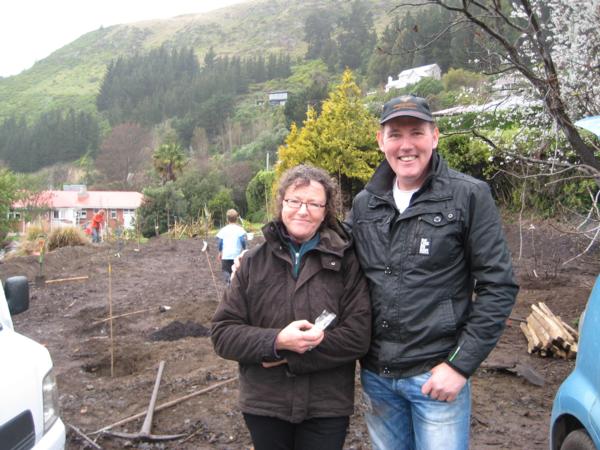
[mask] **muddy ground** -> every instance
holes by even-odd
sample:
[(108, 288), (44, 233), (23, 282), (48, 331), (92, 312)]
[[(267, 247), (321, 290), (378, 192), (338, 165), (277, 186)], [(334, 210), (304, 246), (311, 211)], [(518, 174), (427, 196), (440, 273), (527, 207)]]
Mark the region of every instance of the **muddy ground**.
[[(46, 254), (44, 273), (47, 281), (73, 277), (88, 277), (82, 280), (48, 283), (38, 286), (33, 281), (39, 270), (36, 256), (8, 258), (0, 262), (0, 276), (27, 275), (32, 282), (30, 310), (14, 318), (17, 330), (47, 346), (53, 356), (60, 394), (61, 415), (68, 428), (67, 449), (92, 448), (71, 427), (75, 427), (105, 449), (137, 448), (154, 449), (248, 449), (251, 443), (237, 405), (237, 364), (216, 357), (206, 333), (223, 287), (219, 280), (214, 245), (209, 247), (208, 254), (201, 252), (203, 239), (174, 240), (155, 238), (144, 244), (128, 243), (118, 253), (116, 244), (106, 243), (60, 249)], [(529, 355), (517, 320), (511, 320), (497, 348), (486, 361), (486, 365), (523, 363), (530, 366), (546, 380), (544, 386), (537, 386), (510, 372), (480, 368), (473, 378), (472, 449), (546, 449), (552, 399), (558, 386), (574, 367), (575, 362)], [(535, 223), (535, 230), (527, 223), (521, 240), (517, 224), (507, 222), (505, 226), (521, 289), (512, 317), (526, 318), (533, 303), (543, 301), (567, 322), (574, 325), (583, 309), (600, 266), (598, 253), (577, 259), (564, 267), (562, 263), (582, 250), (587, 242), (578, 242), (549, 224)], [(158, 443), (144, 443), (106, 436), (97, 430), (141, 412), (142, 417), (112, 429), (132, 433), (140, 431), (161, 360), (166, 361), (156, 406), (190, 395), (189, 399), (157, 411), (152, 426), (153, 434), (185, 434), (184, 438)], [(346, 449), (368, 449), (368, 438), (362, 417), (363, 405), (357, 388), (357, 408), (346, 443)], [(113, 312), (112, 343), (110, 338), (109, 302)], [(219, 384), (223, 384), (205, 393), (198, 392)], [(258, 237), (251, 244), (256, 245), (262, 240)]]

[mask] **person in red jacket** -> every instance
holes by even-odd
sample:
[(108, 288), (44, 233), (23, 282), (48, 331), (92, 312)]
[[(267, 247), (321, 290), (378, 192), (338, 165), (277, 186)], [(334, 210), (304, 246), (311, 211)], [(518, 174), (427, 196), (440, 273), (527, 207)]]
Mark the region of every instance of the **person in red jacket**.
[(93, 216), (91, 225), (92, 235), (92, 243), (99, 243), (101, 240), (101, 231), (104, 221), (105, 209), (101, 209)]

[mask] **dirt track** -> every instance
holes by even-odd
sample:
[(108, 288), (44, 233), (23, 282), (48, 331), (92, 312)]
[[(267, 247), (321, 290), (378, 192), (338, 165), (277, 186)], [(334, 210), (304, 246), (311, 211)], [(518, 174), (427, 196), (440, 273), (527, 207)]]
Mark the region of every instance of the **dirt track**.
[[(43, 289), (32, 283), (30, 310), (14, 318), (17, 330), (45, 344), (53, 356), (58, 379), (62, 420), (84, 432), (105, 449), (139, 448), (192, 449), (248, 449), (250, 441), (236, 404), (237, 385), (235, 381), (155, 413), (152, 430), (154, 434), (185, 433), (187, 438), (155, 444), (138, 443), (96, 434), (96, 430), (142, 411), (147, 407), (160, 360), (166, 361), (157, 405), (196, 392), (237, 375), (237, 364), (217, 358), (205, 333), (223, 287), (215, 283), (200, 239), (172, 241), (160, 237), (138, 247), (135, 243), (127, 244), (118, 258), (111, 244), (60, 249), (47, 254), (45, 268), (46, 280), (88, 275), (86, 280), (48, 284)], [(487, 360), (486, 365), (522, 363), (529, 365), (546, 379), (543, 387), (534, 386), (522, 378), (503, 371), (480, 369), (473, 378), (472, 449), (546, 449), (548, 428), (552, 399), (559, 384), (573, 368), (574, 362), (528, 355), (525, 341), (516, 321), (511, 321), (500, 343)], [(519, 260), (519, 234), (516, 225), (506, 226), (521, 289), (513, 316), (521, 319), (529, 315), (531, 303), (542, 301), (565, 320), (573, 324), (582, 311), (600, 266), (599, 257), (583, 257), (565, 267), (559, 264), (579, 252), (582, 246), (551, 228), (536, 224), (536, 232), (527, 232), (523, 240), (523, 257)], [(39, 267), (36, 257), (9, 258), (0, 263), (0, 276), (26, 275), (33, 281)], [(357, 408), (346, 443), (346, 449), (368, 449), (368, 439), (362, 418), (362, 404), (358, 387)], [(113, 377), (111, 371), (110, 325), (107, 320), (110, 298), (114, 316), (132, 313), (113, 320)], [(85, 441), (70, 429), (67, 449), (86, 448)], [(115, 428), (121, 431), (138, 432), (144, 417)], [(216, 270), (215, 249), (209, 248), (211, 269)]]

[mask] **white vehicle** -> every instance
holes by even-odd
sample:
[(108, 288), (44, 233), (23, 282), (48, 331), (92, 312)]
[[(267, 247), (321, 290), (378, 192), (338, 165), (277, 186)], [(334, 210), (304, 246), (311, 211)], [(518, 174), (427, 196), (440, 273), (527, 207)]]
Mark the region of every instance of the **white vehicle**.
[(40, 344), (16, 332), (13, 326), (11, 315), (21, 313), (29, 308), (29, 286), (26, 277), (13, 277), (6, 280), (4, 288), (0, 290), (0, 450), (28, 449), (43, 450), (64, 450), (66, 436), (65, 427), (58, 415), (58, 396), (52, 361), (48, 350)]

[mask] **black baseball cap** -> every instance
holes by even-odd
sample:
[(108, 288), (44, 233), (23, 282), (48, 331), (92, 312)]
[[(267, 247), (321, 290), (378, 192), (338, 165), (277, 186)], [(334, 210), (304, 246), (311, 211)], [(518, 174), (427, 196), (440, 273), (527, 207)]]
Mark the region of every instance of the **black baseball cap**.
[(426, 99), (412, 95), (404, 95), (399, 97), (396, 97), (384, 104), (380, 120), (380, 124), (383, 124), (391, 119), (398, 117), (413, 117), (430, 122), (435, 122)]

